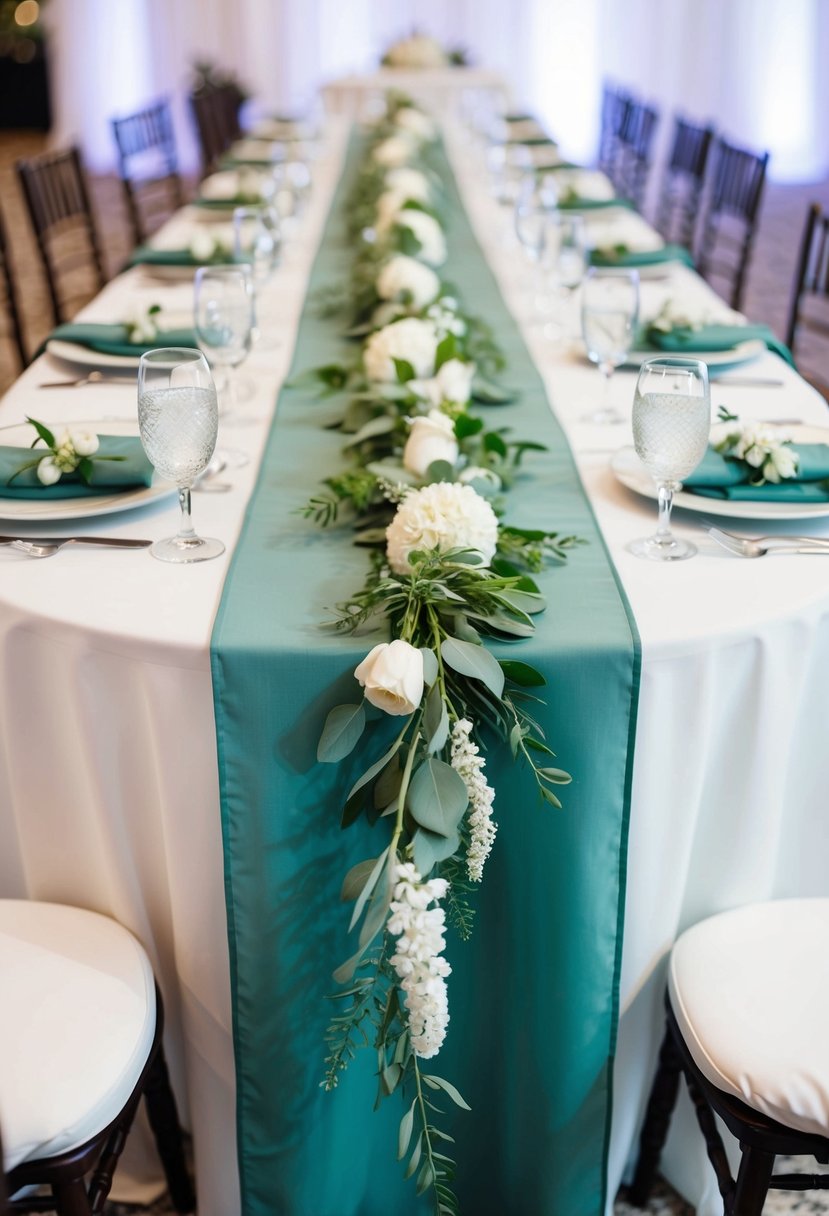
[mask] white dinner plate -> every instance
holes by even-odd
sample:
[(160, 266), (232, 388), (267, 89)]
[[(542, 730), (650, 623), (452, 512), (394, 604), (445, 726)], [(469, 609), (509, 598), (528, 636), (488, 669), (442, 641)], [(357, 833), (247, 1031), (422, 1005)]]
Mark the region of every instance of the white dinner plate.
[[(3, 498), (0, 486), (0, 519), (24, 521), (56, 521), (90, 517), (137, 509), (178, 491), (176, 486), (155, 476), (152, 485), (138, 487), (109, 495), (63, 499)], [(67, 420), (57, 424), (45, 424), (60, 431), (65, 425), (83, 427), (100, 433), (121, 436), (138, 435), (138, 422), (113, 420), (83, 421)], [(0, 445), (28, 447), (35, 434), (30, 424), (15, 424), (0, 428)]]
[(49, 339), (46, 345), (47, 352), (63, 361), (85, 369), (138, 370), (140, 354), (133, 356), (116, 355), (94, 351), (87, 347), (71, 342), (58, 339)]
[(630, 352), (623, 366), (629, 367), (640, 366), (645, 359), (661, 357), (697, 359), (707, 364), (714, 371), (741, 365), (754, 360), (767, 353), (766, 344), (760, 339), (753, 339), (740, 343), (730, 350), (706, 352), (702, 351), (689, 351), (684, 353), (677, 351), (661, 351), (655, 350)]
[[(702, 496), (688, 491), (678, 491), (673, 497), (674, 506), (706, 515), (763, 520), (809, 519), (829, 516), (829, 504), (770, 503), (755, 501), (733, 501)], [(658, 499), (654, 480), (641, 463), (633, 447), (623, 447), (612, 456), (610, 467), (617, 479), (627, 488), (650, 499)], [(797, 443), (829, 443), (829, 429), (815, 426), (798, 425), (782, 428)]]

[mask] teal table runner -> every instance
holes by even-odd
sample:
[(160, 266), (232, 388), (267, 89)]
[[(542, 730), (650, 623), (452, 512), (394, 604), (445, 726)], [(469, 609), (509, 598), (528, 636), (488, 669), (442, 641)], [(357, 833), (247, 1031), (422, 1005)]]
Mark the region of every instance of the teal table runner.
[[(549, 409), (544, 388), (471, 231), (446, 164), (450, 258), (444, 271), (473, 309), (491, 323), (507, 355), (509, 383), (521, 391), (518, 404), (498, 408), (498, 423), (549, 445), (548, 453), (532, 455), (532, 474), (511, 492), (509, 522), (577, 533), (590, 542), (572, 553), (567, 566), (537, 577), (550, 603), (531, 641), (493, 646), (495, 654), (532, 662), (548, 679), (538, 717), (561, 764), (575, 776), (560, 812), (541, 807), (527, 773), (498, 746), (486, 754), (499, 832), (480, 892), (473, 939), (464, 945), (448, 932), (450, 1025), (437, 1070), (457, 1085), (473, 1109), (454, 1118), (457, 1189), (465, 1216), (603, 1216), (612, 1067), (617, 1025), (626, 843), (639, 668), (637, 632), (575, 469), (565, 437)], [(296, 514), (322, 478), (342, 467), (341, 436), (323, 427), (338, 415), (342, 402), (285, 386), (222, 598), (211, 644), (221, 794), (237, 1081), (238, 1148), (244, 1216), (425, 1216), (429, 1211), (395, 1159), (397, 1128), (403, 1109), (397, 1094), (373, 1114), (375, 1054), (362, 1050), (332, 1095), (321, 1090), (332, 969), (349, 955), (348, 906), (337, 902), (342, 876), (380, 837), (362, 822), (343, 833), (338, 826), (342, 791), (349, 782), (348, 764), (317, 765), (314, 750), (328, 708), (354, 696), (353, 668), (382, 636), (344, 637), (321, 629), (331, 606), (363, 582), (368, 555), (349, 543), (348, 531), (322, 532)], [(312, 300), (319, 288), (344, 281), (351, 261), (343, 202), (360, 154), (355, 143), (332, 207), (300, 324), (292, 374), (343, 357), (348, 349), (337, 323), (321, 317)]]

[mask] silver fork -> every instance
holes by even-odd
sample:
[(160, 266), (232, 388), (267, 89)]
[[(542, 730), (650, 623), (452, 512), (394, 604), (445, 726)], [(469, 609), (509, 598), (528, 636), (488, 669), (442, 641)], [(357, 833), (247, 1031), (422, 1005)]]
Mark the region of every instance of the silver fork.
[(829, 539), (789, 536), (773, 536), (754, 538), (741, 537), (724, 531), (715, 527), (709, 527), (707, 532), (716, 542), (732, 554), (746, 558), (756, 558), (775, 553), (824, 554), (829, 555)]
[(112, 384), (133, 385), (133, 380), (128, 377), (108, 376), (101, 372), (93, 370), (80, 379), (46, 382), (38, 385), (38, 388), (57, 388), (80, 387), (93, 384)]
[(87, 544), (117, 548), (136, 549), (149, 547), (153, 541), (128, 538), (112, 538), (80, 536), (54, 539), (41, 538), (29, 540), (18, 538), (0, 538), (0, 543), (34, 558), (47, 558), (55, 555), (64, 547), (71, 544)]

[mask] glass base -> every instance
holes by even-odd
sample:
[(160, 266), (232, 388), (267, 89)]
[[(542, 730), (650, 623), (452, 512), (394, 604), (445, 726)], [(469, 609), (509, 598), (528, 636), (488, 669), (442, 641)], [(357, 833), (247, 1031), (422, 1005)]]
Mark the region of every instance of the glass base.
[(692, 543), (678, 538), (672, 535), (666, 537), (654, 536), (633, 541), (626, 546), (627, 550), (638, 557), (654, 561), (678, 561), (687, 559), (697, 554), (697, 547)]
[(225, 544), (217, 539), (194, 536), (177, 536), (157, 541), (150, 548), (150, 554), (160, 560), (173, 563), (193, 563), (213, 559), (225, 552)]

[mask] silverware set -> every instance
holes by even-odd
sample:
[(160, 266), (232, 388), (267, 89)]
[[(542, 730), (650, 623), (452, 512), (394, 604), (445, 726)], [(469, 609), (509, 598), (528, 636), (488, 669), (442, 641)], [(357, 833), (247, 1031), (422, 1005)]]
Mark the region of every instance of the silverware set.
[(136, 549), (147, 548), (154, 542), (150, 540), (114, 537), (82, 536), (51, 538), (31, 538), (0, 536), (0, 545), (6, 546), (35, 558), (47, 558), (55, 555), (64, 547), (77, 544), (126, 549)]
[(753, 538), (736, 535), (715, 527), (710, 527), (706, 530), (713, 540), (733, 555), (751, 559), (773, 554), (829, 555), (829, 538), (806, 537), (787, 535), (779, 535)]

